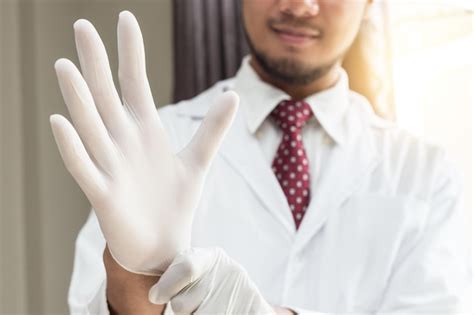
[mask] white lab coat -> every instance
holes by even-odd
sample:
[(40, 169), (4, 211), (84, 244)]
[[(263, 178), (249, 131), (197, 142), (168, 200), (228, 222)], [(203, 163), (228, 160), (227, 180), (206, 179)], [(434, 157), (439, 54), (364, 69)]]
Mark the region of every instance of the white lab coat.
[[(425, 143), (375, 116), (366, 101), (352, 93), (349, 112), (343, 123), (349, 131), (345, 145), (335, 145), (331, 148), (329, 163), (321, 173), (310, 204), (300, 228), (296, 231), (285, 197), (268, 163), (263, 157), (259, 143), (246, 127), (240, 110), (211, 167), (195, 217), (192, 242), (196, 246), (219, 246), (244, 267), (269, 303), (314, 311), (332, 313), (365, 313), (376, 314), (400, 312), (406, 314), (425, 312), (430, 314), (471, 313), (461, 303), (461, 298), (471, 286), (471, 275), (467, 234), (464, 233), (465, 211), (461, 206), (461, 192), (460, 181), (441, 149)], [(78, 236), (74, 270), (69, 296), (71, 313), (106, 313), (105, 290), (105, 272), (102, 264), (103, 238), (93, 213)], [(216, 94), (234, 87), (234, 78), (219, 83), (194, 99), (160, 109), (160, 116), (176, 148), (183, 147), (197, 128)]]

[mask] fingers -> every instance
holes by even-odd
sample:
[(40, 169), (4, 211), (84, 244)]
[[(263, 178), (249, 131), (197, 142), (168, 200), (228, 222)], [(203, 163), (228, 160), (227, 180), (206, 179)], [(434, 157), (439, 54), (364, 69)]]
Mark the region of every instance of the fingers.
[(218, 96), (216, 102), (211, 108), (191, 141), (183, 151), (178, 155), (189, 163), (193, 162), (202, 167), (207, 168), (210, 164), (216, 153), (227, 131), (231, 125), (238, 108), (239, 98), (235, 92), (230, 91)]
[(107, 128), (115, 139), (121, 139), (121, 134), (127, 124), (127, 118), (119, 96), (115, 87), (106, 50), (100, 37), (93, 25), (89, 21), (81, 19), (77, 21), (74, 25), (76, 44), (78, 54), (81, 66), (82, 73), (92, 94), (98, 110)]
[(119, 79), (124, 106), (132, 113), (134, 118), (140, 121), (156, 120), (158, 117), (147, 77), (146, 70), (145, 52), (143, 40), (139, 25), (133, 14), (127, 11), (120, 12), (117, 32), (118, 38), (119, 74)]
[(105, 172), (110, 174), (115, 166), (117, 156), (115, 146), (110, 138), (101, 118), (95, 106), (94, 101), (85, 81), (78, 70), (72, 62), (66, 59), (59, 59), (55, 64), (55, 68), (63, 97), (67, 106), (76, 130), (78, 133), (88, 151)]
[(152, 303), (159, 304), (164, 304), (171, 300), (172, 298), (189, 285), (199, 280), (215, 263), (217, 257), (215, 249), (207, 249), (193, 248), (184, 253), (177, 256), (159, 280), (157, 284), (152, 287), (149, 292), (149, 299)]
[(66, 168), (77, 182), (90, 201), (92, 203), (95, 198), (99, 198), (105, 191), (105, 181), (102, 175), (91, 160), (76, 131), (69, 121), (61, 115), (53, 115), (49, 118), (54, 137)]

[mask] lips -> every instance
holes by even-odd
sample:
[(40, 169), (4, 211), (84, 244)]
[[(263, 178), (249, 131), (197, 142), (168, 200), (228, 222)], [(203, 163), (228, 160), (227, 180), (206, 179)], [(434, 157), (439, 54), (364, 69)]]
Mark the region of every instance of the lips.
[(294, 28), (287, 27), (283, 27), (272, 27), (272, 29), (278, 36), (280, 40), (287, 44), (294, 46), (299, 46), (308, 44), (312, 42), (320, 37), (320, 33), (318, 31), (298, 29)]
[(300, 37), (315, 38), (319, 36), (320, 34), (319, 32), (315, 31), (301, 30), (292, 28), (284, 27), (273, 27), (273, 30), (278, 33), (287, 35), (291, 36)]

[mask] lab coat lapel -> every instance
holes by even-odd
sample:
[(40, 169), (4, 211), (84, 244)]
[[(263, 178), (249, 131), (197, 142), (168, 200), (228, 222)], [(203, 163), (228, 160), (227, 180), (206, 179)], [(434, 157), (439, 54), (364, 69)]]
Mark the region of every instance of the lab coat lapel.
[[(223, 157), (223, 160), (245, 180), (252, 192), (254, 192), (258, 199), (266, 210), (270, 212), (281, 225), (283, 230), (293, 239), (296, 231), (290, 209), (288, 203), (279, 183), (271, 168), (267, 162), (257, 138), (251, 133), (245, 121), (241, 105), (232, 124), (219, 149), (218, 154)], [(211, 91), (212, 93), (203, 95), (198, 97), (192, 106), (180, 106), (177, 114), (187, 116), (200, 123), (206, 114), (209, 108), (209, 104), (213, 102), (217, 94), (226, 91), (233, 85), (233, 81), (229, 80), (215, 86)], [(226, 178), (222, 178), (222, 184), (225, 185)], [(258, 211), (257, 206), (255, 211)]]
[(254, 135), (251, 134), (247, 127), (243, 118), (243, 114), (240, 110), (233, 124), (222, 144), (219, 152), (234, 170), (239, 173), (249, 186), (255, 193), (260, 201), (264, 206), (281, 224), (285, 230), (293, 236), (295, 232), (293, 220), (286, 198), (270, 166), (266, 161), (260, 145)]
[(312, 185), (312, 196), (308, 209), (296, 235), (295, 244), (295, 249), (301, 248), (310, 241), (313, 236), (318, 232), (327, 220), (332, 211), (336, 211), (349, 196), (354, 193), (363, 180), (368, 177), (380, 161), (380, 157), (376, 150), (371, 134), (368, 129), (369, 125), (360, 115), (354, 114), (348, 114), (346, 118), (345, 124), (347, 124), (344, 129), (348, 131), (346, 142), (343, 144), (334, 144), (329, 157), (329, 163), (319, 175), (319, 179), (316, 186)]

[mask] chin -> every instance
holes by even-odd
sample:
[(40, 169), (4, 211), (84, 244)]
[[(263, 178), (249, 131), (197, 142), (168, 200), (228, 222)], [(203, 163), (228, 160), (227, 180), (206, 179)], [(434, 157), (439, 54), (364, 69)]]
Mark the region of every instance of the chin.
[(283, 62), (290, 65), (291, 64), (293, 68), (301, 69), (318, 67), (318, 65), (313, 63), (313, 62), (318, 59), (314, 57), (315, 56), (310, 54), (290, 53), (285, 53), (287, 52), (274, 56), (269, 56), (272, 61), (280, 63)]
[(296, 48), (289, 46), (285, 47), (280, 47), (270, 50), (267, 56), (268, 56), (275, 60), (278, 59), (285, 59), (290, 60), (301, 63), (306, 64), (319, 60), (318, 56), (321, 56), (319, 49), (308, 49), (310, 48), (302, 49)]

